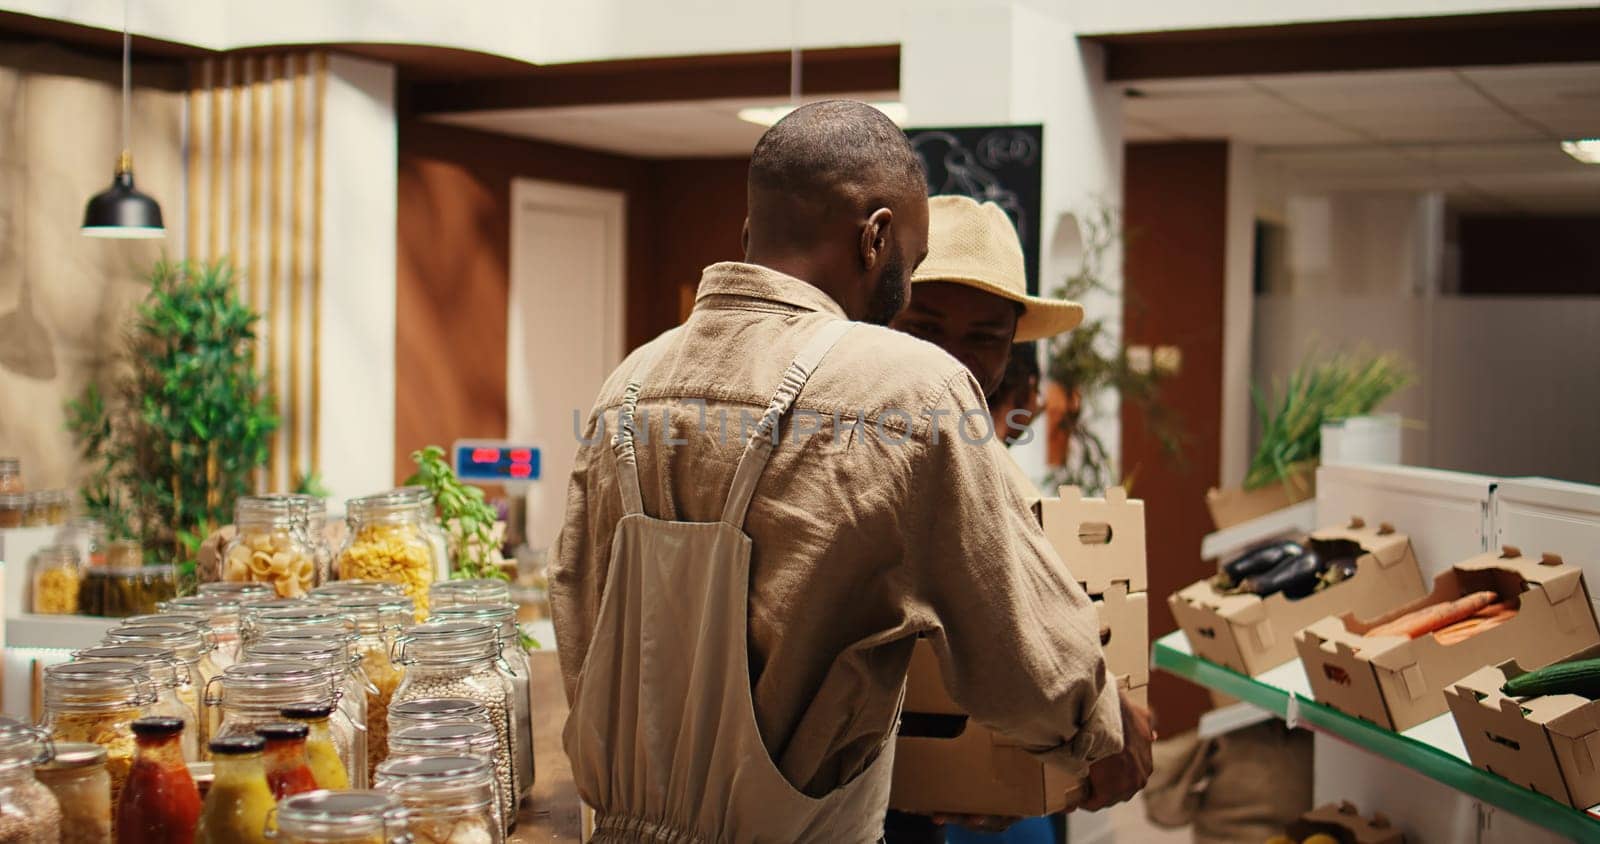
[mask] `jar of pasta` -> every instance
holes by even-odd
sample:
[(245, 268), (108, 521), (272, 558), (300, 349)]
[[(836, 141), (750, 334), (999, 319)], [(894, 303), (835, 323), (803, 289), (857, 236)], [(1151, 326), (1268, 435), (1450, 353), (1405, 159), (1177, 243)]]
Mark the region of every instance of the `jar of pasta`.
[(76, 614), (79, 610), (79, 598), (83, 573), (77, 549), (70, 545), (53, 545), (43, 547), (34, 553), (29, 562), (32, 597), (32, 612), (40, 614)]
[(262, 499), (286, 502), (296, 516), (297, 524), (308, 546), (312, 549), (316, 572), (316, 582), (320, 584), (330, 580), (334, 551), (327, 537), (327, 514), (326, 501), (319, 497), (303, 494), (285, 494), (262, 495)]
[(332, 605), (353, 622), (356, 630), (355, 655), (360, 662), (368, 682), (368, 748), (369, 774), (387, 755), (387, 713), (390, 702), (403, 677), (403, 669), (391, 660), (390, 650), (398, 634), (414, 620), (414, 610), (411, 598), (372, 594), (343, 596)]
[(73, 652), (73, 658), (79, 660), (103, 659), (136, 662), (144, 666), (149, 673), (157, 691), (156, 701), (148, 708), (148, 715), (174, 717), (182, 720), (184, 724), (180, 739), (180, 748), (186, 761), (199, 761), (199, 730), (198, 688), (189, 681), (187, 668), (171, 650), (145, 645), (102, 645)]
[(208, 705), (203, 692), (207, 683), (219, 673), (210, 659), (210, 644), (204, 631), (198, 627), (179, 624), (123, 624), (109, 630), (104, 637), (104, 645), (139, 645), (170, 650), (182, 665), (190, 688), (195, 690), (194, 704), (199, 720), (197, 740), (199, 755), (204, 757), (212, 728), (217, 718)]
[(156, 701), (157, 693), (152, 677), (141, 663), (123, 660), (88, 660), (57, 664), (45, 668), (43, 684), (43, 727), (53, 741), (94, 743), (107, 750), (107, 769), (111, 779), (113, 806), (126, 780), (135, 754), (135, 742), (131, 724), (134, 720), (147, 714)]
[(426, 618), (428, 590), (436, 575), (436, 549), (430, 538), (419, 506), (397, 499), (390, 494), (350, 500), (347, 504), (349, 534), (338, 558), (338, 576), (342, 579), (357, 579), (386, 581), (400, 584), (417, 605), (416, 620)]
[(439, 517), (434, 493), (426, 487), (417, 485), (399, 487), (389, 494), (396, 499), (417, 508), (430, 542), (434, 547), (436, 567), (436, 579), (441, 580), (449, 579), (452, 557), (448, 533), (443, 523)]
[[(303, 661), (322, 667), (335, 687), (336, 709), (351, 727), (348, 772), (352, 787), (365, 788), (368, 780), (369, 721), (367, 707), (369, 684), (362, 669), (352, 656), (353, 635), (335, 627), (303, 627), (270, 632), (245, 648), (245, 659), (252, 661)], [(290, 638), (272, 638), (286, 633)]]
[(232, 582), (255, 582), (271, 585), (279, 597), (292, 598), (302, 597), (317, 584), (316, 551), (310, 544), (304, 528), (305, 515), (303, 505), (287, 497), (241, 497), (235, 504), (235, 533), (223, 550), (220, 579)]

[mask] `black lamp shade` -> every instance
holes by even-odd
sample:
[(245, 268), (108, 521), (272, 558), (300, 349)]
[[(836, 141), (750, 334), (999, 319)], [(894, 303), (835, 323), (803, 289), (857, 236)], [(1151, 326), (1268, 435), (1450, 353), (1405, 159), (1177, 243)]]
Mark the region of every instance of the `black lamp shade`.
[(165, 236), (160, 205), (151, 197), (136, 190), (131, 169), (119, 169), (110, 188), (93, 196), (86, 207), (82, 229), (84, 235), (115, 238), (157, 238)]

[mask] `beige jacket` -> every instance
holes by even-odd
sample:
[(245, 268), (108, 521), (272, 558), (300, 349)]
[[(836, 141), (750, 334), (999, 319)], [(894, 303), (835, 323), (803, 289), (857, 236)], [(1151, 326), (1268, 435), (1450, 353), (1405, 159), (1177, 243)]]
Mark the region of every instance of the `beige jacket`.
[[(1107, 684), (1093, 606), (1047, 543), (1004, 463), (1010, 460), (998, 438), (988, 436), (989, 418), (978, 386), (963, 366), (935, 346), (885, 328), (860, 325), (846, 335), (805, 386), (755, 494), (744, 528), (753, 540), (748, 629), (756, 715), (764, 743), (787, 780), (808, 794), (821, 795), (854, 777), (871, 762), (893, 724), (914, 637), (928, 636), (939, 655), (954, 698), (978, 719), (1073, 772), (1121, 749), (1120, 712), (1114, 684)], [(551, 596), (562, 668), (570, 700), (593, 631), (621, 503), (609, 442), (628, 375), (642, 364), (638, 459), (646, 512), (661, 519), (717, 521), (743, 447), (741, 415), (753, 425), (800, 346), (823, 321), (845, 316), (833, 299), (807, 283), (755, 265), (726, 263), (707, 267), (690, 321), (635, 353), (607, 380), (583, 431), (551, 573)]]

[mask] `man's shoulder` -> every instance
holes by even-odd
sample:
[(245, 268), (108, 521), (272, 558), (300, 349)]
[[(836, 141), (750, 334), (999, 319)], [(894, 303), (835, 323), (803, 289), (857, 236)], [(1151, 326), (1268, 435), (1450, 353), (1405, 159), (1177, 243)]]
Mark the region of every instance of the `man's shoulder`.
[[(970, 375), (966, 367), (938, 346), (894, 329), (868, 324), (856, 324), (830, 356), (836, 374), (848, 373), (847, 382), (856, 385), (885, 402), (908, 399), (941, 400), (949, 397), (953, 390), (959, 397), (967, 391)], [(971, 391), (976, 393), (976, 386), (971, 384)]]

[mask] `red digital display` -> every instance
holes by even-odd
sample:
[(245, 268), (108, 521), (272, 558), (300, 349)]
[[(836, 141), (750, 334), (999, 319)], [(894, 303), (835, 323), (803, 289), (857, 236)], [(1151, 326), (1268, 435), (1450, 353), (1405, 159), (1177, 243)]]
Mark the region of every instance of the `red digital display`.
[(511, 477), (516, 478), (530, 478), (532, 471), (532, 467), (530, 463), (514, 463), (509, 470)]
[(462, 481), (488, 483), (513, 482), (520, 483), (537, 480), (541, 477), (541, 460), (540, 449), (519, 443), (471, 442), (457, 442), (454, 448), (454, 469)]
[(532, 449), (514, 449), (510, 451), (510, 458), (513, 464), (529, 464), (532, 460)]
[(476, 448), (472, 450), (471, 458), (474, 463), (483, 463), (490, 464), (499, 462), (500, 458), (500, 450), (492, 448)]

